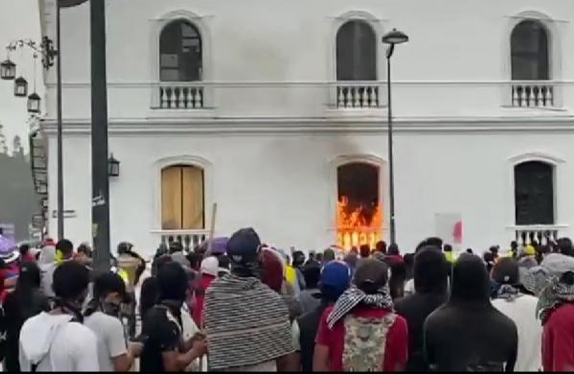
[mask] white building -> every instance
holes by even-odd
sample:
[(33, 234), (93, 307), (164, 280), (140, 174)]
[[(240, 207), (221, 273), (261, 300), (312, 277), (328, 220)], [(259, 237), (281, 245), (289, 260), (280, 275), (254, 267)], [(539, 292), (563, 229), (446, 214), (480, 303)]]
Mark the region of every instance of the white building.
[[(337, 202), (349, 198), (351, 210), (363, 206), (363, 214), (348, 216), (366, 231), (388, 239), (387, 107), (385, 49), (380, 37), (395, 27), (408, 34), (411, 42), (397, 46), (392, 61), (397, 239), (404, 251), (411, 251), (421, 238), (433, 235), (451, 236), (456, 222), (462, 222), (462, 246), (482, 251), (492, 244), (507, 245), (524, 231), (564, 236), (574, 232), (574, 0), (385, 0), (116, 0), (107, 2), (108, 83), (110, 152), (121, 162), (121, 175), (110, 180), (112, 243), (130, 239), (142, 251), (152, 252), (161, 240), (171, 235), (202, 235), (209, 226), (213, 203), (217, 203), (216, 234), (228, 235), (240, 227), (254, 226), (265, 241), (284, 247), (320, 249), (337, 242)], [(62, 12), (65, 142), (65, 209), (74, 212), (66, 221), (66, 236), (77, 242), (91, 238), (90, 64), (89, 7), (88, 3)], [(56, 209), (55, 69), (46, 74), (47, 86), (45, 132), (49, 140), (49, 213)], [(44, 32), (53, 39), (55, 32), (54, 0), (41, 1)], [(56, 219), (49, 220), (51, 235), (56, 233)]]

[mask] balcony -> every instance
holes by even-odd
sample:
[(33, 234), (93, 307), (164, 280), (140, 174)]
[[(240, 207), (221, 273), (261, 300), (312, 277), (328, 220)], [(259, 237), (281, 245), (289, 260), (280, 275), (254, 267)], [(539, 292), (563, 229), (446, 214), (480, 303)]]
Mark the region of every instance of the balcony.
[(557, 106), (555, 82), (551, 81), (513, 81), (511, 84), (511, 104), (513, 107), (526, 108), (556, 108)]
[(169, 246), (169, 243), (176, 242), (180, 242), (183, 246), (186, 251), (192, 250), (199, 245), (209, 238), (209, 230), (158, 230), (153, 232), (153, 234), (158, 235), (159, 243), (164, 245)]
[(560, 237), (560, 231), (567, 227), (564, 225), (527, 225), (525, 226), (514, 226), (513, 228), (515, 235), (515, 239), (519, 244), (524, 245), (532, 244), (534, 242), (544, 245), (554, 242)]
[(382, 94), (384, 87), (378, 82), (338, 82), (334, 85), (335, 93), (335, 106), (339, 109), (355, 109), (360, 108), (364, 109), (379, 108), (383, 106)]
[(188, 110), (204, 109), (206, 106), (205, 89), (204, 84), (195, 82), (160, 82), (153, 86), (152, 104), (152, 108), (157, 109)]

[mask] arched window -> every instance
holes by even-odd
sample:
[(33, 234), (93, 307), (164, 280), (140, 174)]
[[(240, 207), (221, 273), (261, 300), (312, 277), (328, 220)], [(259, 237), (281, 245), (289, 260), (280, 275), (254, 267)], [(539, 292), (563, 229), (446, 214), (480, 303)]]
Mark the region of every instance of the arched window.
[(549, 38), (547, 29), (541, 22), (534, 20), (525, 20), (516, 25), (512, 32), (511, 39), (512, 80), (550, 80), (549, 63)]
[(204, 192), (204, 170), (198, 167), (189, 165), (177, 165), (164, 168), (161, 173), (161, 178), (162, 230), (186, 230), (205, 229)]
[(367, 22), (360, 20), (351, 20), (342, 25), (338, 31), (336, 38), (336, 50), (337, 80), (342, 81), (349, 81), (358, 80), (362, 81), (373, 80), (377, 80), (377, 43), (375, 31)]
[(342, 165), (337, 168), (337, 214), (336, 219), (338, 240), (338, 244), (346, 249), (368, 243), (372, 249), (381, 236), (382, 222), (382, 210), (380, 192), (380, 168), (369, 163), (353, 162)]
[(201, 36), (197, 28), (192, 24), (184, 20), (176, 20), (165, 26), (160, 35), (160, 80), (170, 82), (179, 82), (200, 81), (202, 78), (202, 41)]
[(528, 161), (515, 166), (514, 171), (515, 193), (515, 213), (516, 225), (526, 225), (545, 224), (550, 225), (555, 223), (554, 210), (554, 167), (546, 162), (536, 161)]

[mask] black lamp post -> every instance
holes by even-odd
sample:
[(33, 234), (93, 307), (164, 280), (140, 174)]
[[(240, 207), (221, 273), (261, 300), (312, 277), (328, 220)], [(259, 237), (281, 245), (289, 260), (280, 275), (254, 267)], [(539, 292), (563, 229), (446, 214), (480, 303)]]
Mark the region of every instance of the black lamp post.
[(10, 60), (8, 59), (0, 63), (0, 78), (3, 80), (11, 80), (15, 79), (16, 73), (16, 65)]
[(20, 76), (20, 77), (16, 78), (14, 82), (14, 95), (17, 97), (26, 97), (28, 94), (28, 83), (26, 79)]
[(108, 175), (111, 177), (119, 177), (120, 173), (120, 161), (114, 158), (113, 154), (112, 153), (110, 157), (108, 160)]
[(394, 172), (393, 143), (393, 133), (391, 89), (391, 58), (393, 54), (395, 45), (405, 43), (409, 41), (408, 36), (402, 32), (394, 29), (382, 37), (382, 42), (389, 45), (386, 53), (387, 65), (387, 84), (388, 106), (388, 149), (389, 171), (390, 208), (390, 243), (396, 243), (395, 205)]

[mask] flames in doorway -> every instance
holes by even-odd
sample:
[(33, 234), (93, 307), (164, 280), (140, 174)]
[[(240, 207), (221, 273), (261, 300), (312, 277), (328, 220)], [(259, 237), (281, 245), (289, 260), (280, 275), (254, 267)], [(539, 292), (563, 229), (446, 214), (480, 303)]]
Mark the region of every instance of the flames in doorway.
[(374, 249), (376, 244), (381, 238), (381, 232), (383, 220), (381, 205), (369, 206), (368, 207), (361, 205), (355, 208), (351, 207), (348, 197), (342, 195), (337, 204), (337, 215), (336, 219), (337, 229), (337, 245), (347, 250), (367, 243), (371, 249)]

